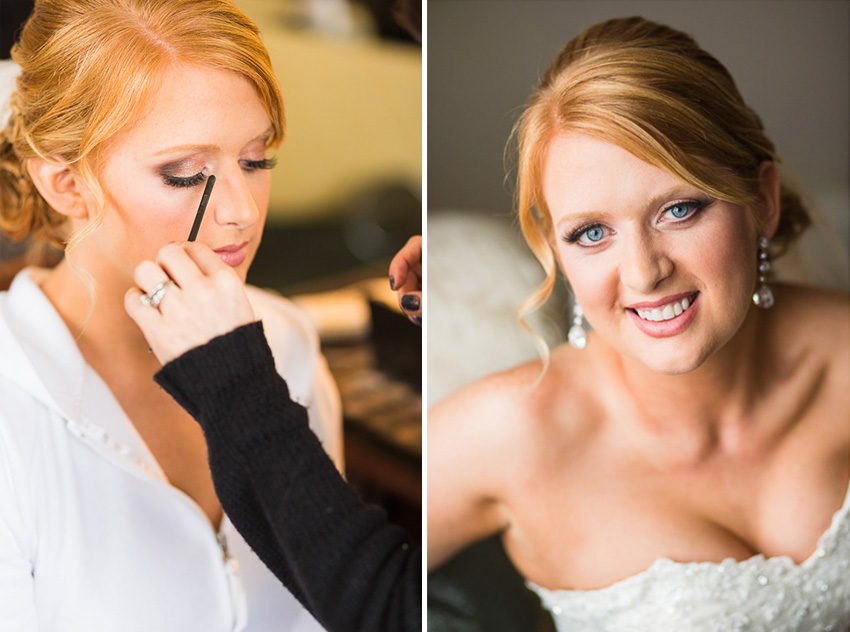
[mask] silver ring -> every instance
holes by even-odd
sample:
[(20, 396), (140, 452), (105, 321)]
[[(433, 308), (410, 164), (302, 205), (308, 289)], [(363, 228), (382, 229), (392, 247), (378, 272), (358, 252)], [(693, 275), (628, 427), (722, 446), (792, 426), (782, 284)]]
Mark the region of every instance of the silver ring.
[(140, 297), (140, 301), (142, 305), (158, 308), (166, 292), (168, 285), (174, 283), (170, 279), (157, 284), (151, 292)]

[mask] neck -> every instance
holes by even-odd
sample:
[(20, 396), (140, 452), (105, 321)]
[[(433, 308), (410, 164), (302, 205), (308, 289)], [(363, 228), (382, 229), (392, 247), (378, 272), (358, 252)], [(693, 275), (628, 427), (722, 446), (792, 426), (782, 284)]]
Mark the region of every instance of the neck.
[(732, 339), (694, 370), (684, 374), (666, 375), (652, 371), (642, 364), (610, 350), (610, 368), (620, 378), (616, 381), (624, 390), (625, 400), (633, 407), (627, 416), (635, 420), (652, 435), (672, 442), (683, 458), (690, 460), (703, 460), (718, 451), (739, 448), (746, 434), (752, 431), (755, 405), (759, 398), (765, 376), (760, 351), (764, 344), (760, 335), (762, 314), (756, 309), (751, 309), (741, 327)]
[(131, 286), (132, 280), (117, 278), (113, 275), (92, 273), (93, 291), (81, 275), (71, 268), (67, 260), (63, 260), (44, 277), (39, 284), (42, 290), (65, 322), (88, 363), (96, 368), (103, 365), (120, 366), (124, 369), (156, 370), (159, 366), (154, 356), (148, 352), (149, 345), (135, 324), (126, 313), (123, 303), (125, 293)]

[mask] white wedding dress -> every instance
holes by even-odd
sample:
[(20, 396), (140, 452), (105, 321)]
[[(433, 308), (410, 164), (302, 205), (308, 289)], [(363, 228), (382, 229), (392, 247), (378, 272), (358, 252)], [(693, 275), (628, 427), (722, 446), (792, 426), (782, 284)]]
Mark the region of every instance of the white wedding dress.
[(559, 632), (733, 632), (848, 632), (850, 628), (850, 489), (843, 505), (834, 516), (830, 527), (820, 538), (816, 551), (801, 564), (796, 564), (788, 557), (766, 557), (758, 555), (744, 561), (679, 563), (666, 559), (659, 559), (647, 570), (602, 589), (594, 590), (549, 590), (528, 582), (529, 587), (536, 592), (552, 615)]

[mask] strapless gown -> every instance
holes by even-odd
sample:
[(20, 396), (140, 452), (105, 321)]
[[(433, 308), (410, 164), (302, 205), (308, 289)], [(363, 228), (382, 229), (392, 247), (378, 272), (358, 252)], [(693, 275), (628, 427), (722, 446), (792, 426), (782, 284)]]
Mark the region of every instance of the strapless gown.
[(815, 552), (799, 565), (786, 556), (766, 558), (761, 554), (740, 562), (730, 558), (718, 563), (706, 562), (680, 563), (660, 558), (647, 570), (602, 589), (594, 590), (549, 590), (527, 581), (529, 587), (536, 592), (552, 615), (559, 632), (733, 632), (848, 632), (850, 628), (850, 489), (843, 505), (833, 517), (830, 527), (820, 538)]

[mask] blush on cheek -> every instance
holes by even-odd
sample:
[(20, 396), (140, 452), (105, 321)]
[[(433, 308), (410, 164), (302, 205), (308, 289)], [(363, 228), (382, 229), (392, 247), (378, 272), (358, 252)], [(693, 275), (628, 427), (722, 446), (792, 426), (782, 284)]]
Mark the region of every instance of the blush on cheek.
[(576, 300), (581, 305), (588, 322), (598, 321), (598, 315), (616, 303), (618, 283), (616, 271), (616, 266), (605, 264), (601, 258), (586, 258), (583, 262), (561, 255), (561, 268)]

